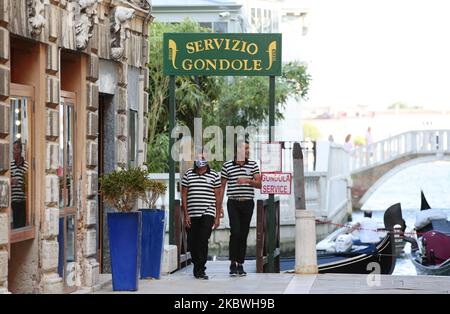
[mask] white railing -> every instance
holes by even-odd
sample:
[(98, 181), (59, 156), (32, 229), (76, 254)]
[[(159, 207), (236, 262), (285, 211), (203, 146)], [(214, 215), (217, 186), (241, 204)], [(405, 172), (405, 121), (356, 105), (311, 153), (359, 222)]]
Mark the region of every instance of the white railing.
[(328, 220), (331, 220), (343, 211), (346, 211), (350, 200), (348, 191), (350, 187), (349, 156), (348, 154), (344, 149), (342, 145), (330, 144), (328, 160), (328, 173), (326, 181), (327, 185), (325, 199), (326, 216)]
[(350, 166), (351, 172), (355, 172), (388, 162), (407, 155), (414, 154), (425, 155), (450, 153), (450, 130), (422, 130), (418, 131), (411, 131), (399, 134), (381, 141), (374, 143), (370, 146), (366, 146), (358, 147), (350, 153)]

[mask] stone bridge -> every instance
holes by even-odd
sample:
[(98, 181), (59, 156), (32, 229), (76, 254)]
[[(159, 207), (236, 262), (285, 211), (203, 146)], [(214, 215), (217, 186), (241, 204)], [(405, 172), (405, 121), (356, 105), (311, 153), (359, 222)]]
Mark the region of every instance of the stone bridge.
[(374, 143), (370, 146), (359, 147), (352, 151), (350, 161), (350, 169), (352, 180), (352, 186), (351, 191), (353, 208), (360, 208), (381, 185), (398, 172), (406, 168), (420, 163), (429, 162), (437, 160), (450, 160), (450, 130), (422, 130), (402, 133), (379, 142)]

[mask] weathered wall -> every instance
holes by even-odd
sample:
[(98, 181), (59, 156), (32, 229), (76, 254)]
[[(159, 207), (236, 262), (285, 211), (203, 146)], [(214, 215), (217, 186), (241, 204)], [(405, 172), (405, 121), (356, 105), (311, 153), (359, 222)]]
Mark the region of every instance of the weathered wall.
[[(63, 283), (57, 272), (59, 222), (59, 193), (57, 171), (59, 167), (58, 145), (59, 137), (58, 108), (61, 89), (77, 92), (77, 176), (77, 244), (76, 286), (93, 286), (98, 278), (97, 246), (98, 133), (98, 106), (99, 88), (103, 81), (104, 92), (115, 94), (113, 101), (106, 111), (105, 135), (111, 134), (105, 140), (105, 173), (119, 166), (124, 167), (127, 163), (127, 149), (128, 127), (127, 122), (128, 100), (129, 96), (139, 113), (139, 131), (142, 136), (145, 125), (143, 113), (148, 111), (141, 107), (149, 102), (143, 88), (148, 87), (148, 72), (145, 68), (148, 56), (147, 33), (149, 8), (146, 1), (109, 0), (86, 2), (75, 0), (0, 0), (0, 231), (0, 293), (8, 291), (8, 279), (14, 281), (9, 290), (15, 292), (63, 292)], [(35, 239), (11, 246), (11, 261), (8, 260), (9, 226), (9, 109), (10, 77), (17, 83), (32, 85), (36, 88), (36, 107), (34, 132), (36, 147), (36, 178), (33, 185), (38, 186), (35, 197)], [(13, 34), (30, 40), (24, 46), (25, 51), (38, 44), (39, 58), (23, 54), (11, 64), (10, 38)], [(110, 81), (101, 79), (99, 71), (101, 58), (115, 60), (107, 65), (113, 67), (115, 72), (112, 91)], [(79, 59), (79, 64), (65, 65), (65, 75), (62, 70), (61, 49), (72, 52)], [(129, 95), (128, 66), (132, 66), (133, 91)], [(38, 78), (28, 79), (22, 73), (29, 74), (35, 70)], [(38, 67), (34, 69), (29, 67), (30, 60), (38, 60)], [(143, 143), (137, 143), (139, 148), (145, 147)], [(81, 3), (88, 5), (82, 8)]]

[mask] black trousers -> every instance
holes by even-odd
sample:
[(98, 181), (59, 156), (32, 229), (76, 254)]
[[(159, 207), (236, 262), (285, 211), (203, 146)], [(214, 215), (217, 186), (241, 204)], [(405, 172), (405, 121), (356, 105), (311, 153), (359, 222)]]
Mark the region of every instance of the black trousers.
[(12, 201), (11, 203), (13, 218), (13, 229), (24, 227), (26, 224), (26, 202), (25, 200), (23, 201)]
[(254, 205), (254, 200), (242, 201), (238, 201), (229, 199), (227, 203), (227, 207), (230, 224), (229, 257), (230, 261), (234, 261), (242, 264), (245, 260), (246, 251), (247, 247), (247, 239), (250, 227), (250, 224), (253, 213)]
[(205, 265), (207, 261), (208, 253), (208, 242), (211, 234), (214, 221), (214, 217), (209, 215), (204, 215), (201, 217), (191, 218), (191, 226), (188, 230), (188, 249), (191, 253), (192, 261), (194, 265), (194, 275), (202, 273), (206, 269)]

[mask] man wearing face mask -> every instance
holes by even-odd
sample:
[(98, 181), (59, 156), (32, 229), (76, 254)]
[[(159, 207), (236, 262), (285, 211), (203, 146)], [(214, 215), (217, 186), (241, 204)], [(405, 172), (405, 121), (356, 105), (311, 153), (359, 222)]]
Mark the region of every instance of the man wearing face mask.
[(193, 273), (195, 278), (207, 280), (208, 278), (205, 272), (206, 268), (205, 266), (208, 254), (208, 242), (213, 228), (217, 228), (220, 223), (220, 214), (221, 210), (220, 195), (220, 188), (221, 184), (219, 174), (210, 167), (202, 154), (194, 163), (194, 167), (186, 171), (181, 182), (182, 188), (182, 207), (184, 214), (185, 224), (188, 229), (188, 244), (191, 254), (194, 267)]

